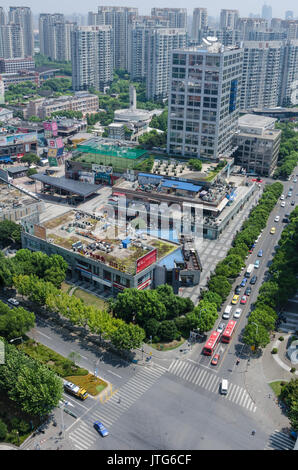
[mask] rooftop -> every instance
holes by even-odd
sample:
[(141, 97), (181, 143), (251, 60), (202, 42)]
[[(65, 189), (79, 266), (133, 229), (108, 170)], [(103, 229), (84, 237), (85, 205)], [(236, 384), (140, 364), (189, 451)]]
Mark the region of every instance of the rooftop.
[(133, 230), (128, 234), (126, 228), (115, 224), (106, 212), (95, 217), (81, 211), (77, 211), (73, 210), (43, 223), (43, 226), (46, 230), (46, 237), (47, 241), (63, 248), (80, 254), (85, 257), (97, 260), (118, 270), (134, 275), (138, 268), (137, 261), (145, 255), (156, 250), (157, 250), (157, 261), (177, 248), (177, 244), (168, 241), (165, 242), (146, 234), (138, 234)]
[(239, 127), (240, 126), (248, 126), (262, 128), (267, 128), (271, 126), (275, 123), (277, 119), (269, 117), (252, 114), (246, 114), (238, 118)]
[(87, 197), (97, 192), (101, 187), (100, 185), (96, 185), (83, 182), (77, 181), (63, 177), (53, 177), (41, 174), (36, 174), (31, 176), (32, 179), (39, 181), (43, 183), (66, 191), (80, 196)]
[(106, 155), (123, 158), (130, 159), (137, 159), (146, 154), (147, 152), (146, 150), (129, 147), (124, 146), (123, 140), (118, 143), (111, 139), (106, 139), (99, 137), (94, 137), (82, 143), (77, 146), (78, 151), (88, 153), (92, 153)]

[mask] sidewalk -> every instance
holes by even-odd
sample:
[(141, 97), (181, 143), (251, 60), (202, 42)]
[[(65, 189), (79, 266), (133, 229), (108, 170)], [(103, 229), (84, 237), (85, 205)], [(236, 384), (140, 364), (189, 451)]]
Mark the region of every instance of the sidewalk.
[[(260, 411), (258, 413), (265, 413), (264, 419), (269, 417), (272, 421), (276, 429), (289, 428), (290, 424), (288, 419), (285, 413), (278, 403), (277, 399), (272, 389), (269, 384), (276, 381), (283, 381), (287, 382), (296, 377), (296, 375), (289, 372), (289, 367), (286, 363), (285, 354), (287, 339), (281, 342), (277, 341), (280, 345), (277, 355), (271, 354), (272, 347), (276, 347), (276, 339), (273, 339), (262, 352), (259, 357), (252, 357), (247, 363), (247, 367), (244, 379), (246, 388), (251, 397)], [(282, 336), (277, 333), (276, 336)]]

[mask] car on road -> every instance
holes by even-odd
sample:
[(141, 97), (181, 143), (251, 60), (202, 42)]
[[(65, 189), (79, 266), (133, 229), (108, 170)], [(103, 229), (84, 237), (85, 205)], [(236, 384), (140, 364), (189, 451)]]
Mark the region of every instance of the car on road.
[(242, 313), (242, 309), (241, 308), (237, 308), (234, 313), (233, 317), (237, 319), (238, 318), (240, 317)]
[(239, 299), (239, 295), (234, 295), (231, 302), (233, 304), (237, 304)]
[(282, 202), (285, 198), (286, 197), (282, 194), (280, 198), (280, 199)]
[(258, 255), (256, 256), (261, 257), (263, 256), (263, 250), (262, 249), (258, 251)]
[(220, 323), (218, 326), (216, 331), (220, 333), (222, 333), (224, 331), (225, 325), (224, 323)]
[(102, 437), (104, 437), (108, 435), (109, 433), (102, 423), (99, 421), (95, 421), (94, 423), (94, 427)]
[(270, 234), (275, 234), (276, 232), (276, 228), (274, 227), (272, 227), (270, 231)]
[(243, 280), (242, 280), (240, 285), (241, 287), (245, 287), (247, 280), (247, 278), (243, 278)]
[(254, 242), (253, 246), (252, 244), (249, 250), (249, 253), (252, 253), (254, 248), (255, 248), (256, 244)]
[(254, 266), (254, 268), (258, 269), (260, 265), (260, 260), (256, 260)]
[(277, 215), (274, 220), (275, 222), (279, 222), (280, 218), (280, 217), (281, 216)]
[(251, 285), (254, 285), (255, 284), (257, 280), (257, 276), (254, 275), (251, 279), (250, 282)]
[(285, 202), (283, 200), (281, 203), (281, 207), (285, 207)]
[(242, 304), (246, 304), (247, 300), (247, 296), (245, 295), (241, 297), (240, 303)]
[(235, 294), (239, 295), (241, 292), (241, 286), (239, 285), (237, 285), (235, 289)]
[(16, 299), (12, 298), (11, 298), (9, 300), (8, 298), (8, 302), (12, 305), (17, 306), (19, 305), (19, 303)]
[(220, 357), (220, 356), (219, 354), (215, 354), (213, 358), (212, 359), (211, 364), (213, 365), (217, 365), (219, 361)]
[(251, 294), (252, 288), (249, 286), (248, 286), (245, 291), (245, 295), (248, 296)]
[(291, 201), (291, 205), (294, 206), (295, 205), (295, 201)]
[(296, 183), (297, 182), (297, 178), (294, 178), (293, 182)]

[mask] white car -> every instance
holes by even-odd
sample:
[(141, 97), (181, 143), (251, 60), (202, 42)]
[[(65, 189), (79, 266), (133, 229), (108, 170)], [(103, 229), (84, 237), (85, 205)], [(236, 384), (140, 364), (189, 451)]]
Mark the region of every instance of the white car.
[(16, 306), (20, 305), (19, 304), (19, 303), (16, 299), (12, 298), (8, 299), (8, 302), (13, 305)]
[(279, 222), (280, 218), (281, 217), (277, 215), (274, 220), (275, 222)]
[(285, 202), (283, 200), (281, 203), (281, 207), (285, 207)]
[(242, 309), (241, 308), (237, 308), (234, 313), (233, 317), (235, 318), (239, 318), (240, 317), (242, 313)]
[(284, 200), (285, 198), (286, 197), (282, 194), (280, 198), (280, 200)]
[(220, 323), (218, 326), (216, 331), (220, 333), (222, 333), (225, 327), (225, 324), (224, 323)]
[(297, 182), (297, 178), (294, 178), (293, 182), (296, 183)]

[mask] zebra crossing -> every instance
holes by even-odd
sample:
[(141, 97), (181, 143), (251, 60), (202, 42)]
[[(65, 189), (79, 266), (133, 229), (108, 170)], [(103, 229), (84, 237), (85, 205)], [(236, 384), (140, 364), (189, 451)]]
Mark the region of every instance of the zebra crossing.
[[(220, 384), (222, 378), (213, 372), (209, 371), (187, 361), (176, 360), (169, 366), (168, 372), (205, 389), (212, 393), (218, 393)], [(222, 395), (223, 398), (233, 402), (234, 403), (247, 409), (248, 411), (255, 412), (257, 408), (246, 390), (242, 387), (238, 385), (229, 383), (229, 391), (227, 395)]]
[(293, 450), (295, 443), (295, 441), (289, 437), (289, 435), (277, 430), (275, 430), (273, 434), (270, 435), (269, 440), (264, 450)]
[(86, 450), (91, 447), (98, 438), (97, 434), (93, 427), (93, 423), (97, 420), (101, 421), (108, 429), (119, 419), (121, 415), (131, 407), (167, 370), (167, 369), (159, 365), (155, 364), (153, 366), (141, 368), (134, 376), (105, 402), (96, 407), (89, 413), (86, 422), (81, 421), (79, 426), (67, 436), (73, 441), (74, 449), (82, 450)]

